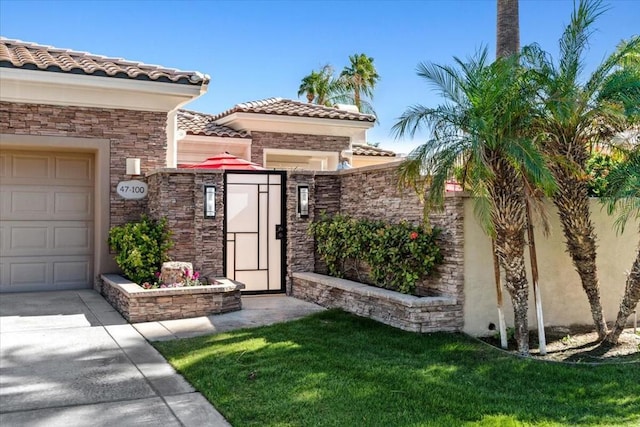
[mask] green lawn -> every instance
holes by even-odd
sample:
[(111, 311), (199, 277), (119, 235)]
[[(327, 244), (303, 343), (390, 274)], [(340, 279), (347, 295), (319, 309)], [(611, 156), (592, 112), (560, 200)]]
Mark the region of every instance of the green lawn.
[(154, 343), (166, 358), (236, 426), (446, 426), (479, 425), (483, 426), (558, 425), (640, 425), (640, 364), (629, 364), (594, 366), (560, 364), (518, 359), (458, 334), (439, 334), (421, 335), (400, 331), (375, 322), (332, 310), (293, 322), (206, 337)]

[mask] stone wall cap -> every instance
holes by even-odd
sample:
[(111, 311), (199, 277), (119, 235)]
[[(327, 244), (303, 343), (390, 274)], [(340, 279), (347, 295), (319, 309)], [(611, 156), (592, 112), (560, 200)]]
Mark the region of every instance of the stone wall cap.
[(441, 305), (456, 305), (458, 301), (454, 298), (446, 297), (422, 297), (404, 294), (394, 291), (343, 279), (311, 272), (295, 272), (291, 275), (295, 278), (316, 282), (324, 285), (333, 287), (367, 296), (373, 296), (384, 299), (396, 301), (408, 307), (421, 307)]
[(245, 284), (226, 278), (214, 278), (218, 284), (201, 286), (195, 286), (172, 288), (144, 289), (135, 283), (117, 274), (104, 274), (100, 276), (104, 282), (120, 290), (125, 293), (131, 298), (141, 298), (160, 295), (167, 296), (186, 294), (204, 294), (228, 292), (244, 289)]
[(219, 169), (197, 169), (175, 168), (158, 168), (145, 174), (145, 177), (148, 177), (159, 174), (213, 174), (218, 174), (222, 175), (226, 171)]

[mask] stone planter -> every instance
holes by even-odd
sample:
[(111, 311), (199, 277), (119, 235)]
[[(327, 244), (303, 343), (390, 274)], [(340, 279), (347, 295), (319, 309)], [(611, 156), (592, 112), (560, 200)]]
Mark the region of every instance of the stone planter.
[(174, 288), (152, 289), (146, 290), (119, 275), (111, 274), (101, 275), (101, 292), (110, 304), (131, 323), (167, 320), (197, 317), (236, 311), (241, 309), (241, 291), (244, 287), (244, 284), (225, 278), (217, 278), (215, 285)]
[(414, 332), (427, 333), (440, 331), (453, 332), (461, 331), (463, 324), (463, 301), (455, 298), (438, 296), (424, 297), (413, 296), (352, 281), (310, 272), (293, 272), (292, 296), (329, 308), (339, 308), (363, 317), (367, 317), (397, 328)]

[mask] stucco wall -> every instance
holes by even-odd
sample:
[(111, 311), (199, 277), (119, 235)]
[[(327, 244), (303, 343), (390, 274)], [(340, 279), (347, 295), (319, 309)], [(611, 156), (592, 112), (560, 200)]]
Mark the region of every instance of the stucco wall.
[[(545, 325), (564, 326), (575, 324), (591, 324), (592, 320), (588, 303), (578, 275), (567, 252), (561, 226), (552, 203), (547, 203), (548, 215), (551, 222), (551, 235), (547, 238), (541, 232), (541, 227), (536, 227), (536, 245)], [(468, 198), (464, 202), (465, 219), (464, 230), (465, 323), (464, 331), (474, 335), (485, 335), (495, 333), (488, 330), (489, 323), (498, 324), (494, 278), (490, 239), (484, 235), (473, 213), (473, 200)], [(613, 219), (604, 212), (596, 199), (591, 199), (592, 218), (598, 238), (597, 243), (598, 269), (605, 320), (614, 321), (624, 291), (625, 273), (631, 268), (638, 242), (638, 227), (628, 223), (624, 234), (618, 236), (612, 228)], [(509, 294), (504, 290), (504, 307), (507, 326), (513, 326), (513, 311)], [(536, 328), (536, 321), (532, 287), (530, 292), (529, 327)]]

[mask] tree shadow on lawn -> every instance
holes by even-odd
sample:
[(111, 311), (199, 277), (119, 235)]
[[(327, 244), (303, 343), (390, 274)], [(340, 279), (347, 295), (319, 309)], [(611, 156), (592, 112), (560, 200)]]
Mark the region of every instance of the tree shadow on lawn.
[(251, 425), (458, 425), (465, 423), (490, 425), (518, 423), (572, 425), (606, 424), (627, 425), (640, 422), (640, 368), (632, 365), (580, 366), (521, 359), (483, 345), (461, 334), (416, 334), (402, 331), (336, 310), (330, 310), (298, 321), (206, 337), (154, 343), (179, 371), (221, 411), (234, 426)]

